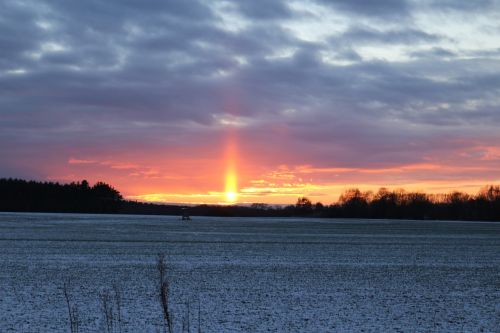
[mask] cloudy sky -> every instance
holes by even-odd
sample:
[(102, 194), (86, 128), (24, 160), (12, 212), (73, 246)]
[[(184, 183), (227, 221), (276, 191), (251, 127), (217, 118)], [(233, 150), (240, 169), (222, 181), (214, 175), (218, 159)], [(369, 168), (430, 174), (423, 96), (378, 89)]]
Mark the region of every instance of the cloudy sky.
[(341, 191), (355, 186), (368, 191), (383, 186), (442, 193), (456, 189), (473, 192), (487, 183), (500, 183), (500, 0), (455, 1), (451, 0), (350, 0), (282, 1), (260, 0), (230, 1), (152, 0), (132, 1), (2, 0), (0, 6), (0, 177), (17, 177), (42, 180), (72, 181), (84, 179), (108, 181), (130, 198), (170, 202), (224, 202), (224, 191), (238, 191), (238, 202), (258, 202), (293, 203), (301, 195), (326, 203), (335, 201)]

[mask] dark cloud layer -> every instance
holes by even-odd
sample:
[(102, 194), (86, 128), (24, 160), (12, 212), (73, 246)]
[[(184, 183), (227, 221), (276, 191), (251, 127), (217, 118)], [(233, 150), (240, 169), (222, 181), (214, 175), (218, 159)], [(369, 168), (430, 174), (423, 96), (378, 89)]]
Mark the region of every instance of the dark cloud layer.
[[(307, 12), (282, 1), (242, 1), (237, 3), (192, 1), (88, 1), (70, 2), (62, 1), (2, 1), (0, 5), (0, 176), (25, 175), (43, 160), (57, 159), (53, 149), (59, 149), (65, 160), (77, 149), (96, 153), (95, 146), (109, 154), (126, 147), (169, 148), (215, 142), (228, 127), (236, 126), (247, 141), (247, 150), (256, 152), (264, 144), (266, 151), (275, 151), (277, 163), (355, 166), (375, 166), (424, 161), (432, 156), (449, 153), (453, 136), (475, 137), (483, 145), (498, 145), (495, 127), (500, 123), (500, 69), (499, 46), (473, 43), (466, 50), (453, 26), (446, 37), (438, 26), (416, 25), (418, 17), (445, 10), (464, 15), (472, 9), (465, 2), (399, 1), (303, 1), (304, 8), (313, 3), (320, 12)], [(331, 15), (348, 22), (331, 32), (301, 31), (318, 38), (304, 38), (292, 28), (308, 30), (302, 22)], [(474, 9), (475, 16), (500, 9), (498, 2), (491, 0)], [(448, 144), (431, 146), (437, 140)]]

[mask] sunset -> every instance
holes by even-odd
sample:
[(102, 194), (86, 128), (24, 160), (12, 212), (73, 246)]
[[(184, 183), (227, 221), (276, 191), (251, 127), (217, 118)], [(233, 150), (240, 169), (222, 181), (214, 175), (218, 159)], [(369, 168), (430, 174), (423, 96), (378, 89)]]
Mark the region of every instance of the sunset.
[(94, 2), (76, 5), (35, 2), (5, 1), (2, 5), (2, 60), (0, 64), (0, 172), (1, 176), (65, 182), (84, 180), (110, 182), (127, 198), (146, 201), (185, 203), (292, 203), (302, 196), (326, 203), (336, 202), (341, 192), (351, 187), (373, 190), (383, 186), (443, 194), (455, 190), (476, 193), (481, 186), (500, 182), (499, 83), (500, 64), (499, 13), (496, 1), (483, 1), (475, 7), (459, 3), (424, 1), (386, 1), (377, 6), (357, 1), (274, 2), (265, 6), (260, 2), (151, 2), (147, 4), (111, 2), (101, 11), (90, 13), (101, 5)]
[(0, 291), (0, 332), (211, 333), (258, 332), (497, 332), (499, 327), (500, 225), (500, 0), (0, 0), (0, 254)]

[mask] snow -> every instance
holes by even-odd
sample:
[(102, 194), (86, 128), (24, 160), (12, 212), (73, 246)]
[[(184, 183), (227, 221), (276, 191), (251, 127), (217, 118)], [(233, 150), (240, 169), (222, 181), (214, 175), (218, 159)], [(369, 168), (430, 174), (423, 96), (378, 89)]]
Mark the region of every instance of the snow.
[(0, 332), (69, 332), (68, 315), (62, 289), (65, 281), (70, 280), (70, 293), (80, 313), (80, 332), (103, 331), (104, 320), (98, 294), (116, 284), (120, 286), (123, 296), (123, 332), (155, 332), (161, 327), (162, 314), (157, 295), (157, 275), (155, 260), (157, 253), (166, 253), (171, 292), (170, 299), (176, 332), (181, 332), (183, 323), (187, 318), (187, 302), (190, 308), (189, 323), (190, 332), (198, 332), (198, 322), (202, 332), (408, 332), (499, 332), (500, 322), (500, 223), (457, 222), (245, 218), (221, 218), (195, 217), (190, 222), (180, 221), (179, 217), (65, 214), (32, 214), (0, 213)]

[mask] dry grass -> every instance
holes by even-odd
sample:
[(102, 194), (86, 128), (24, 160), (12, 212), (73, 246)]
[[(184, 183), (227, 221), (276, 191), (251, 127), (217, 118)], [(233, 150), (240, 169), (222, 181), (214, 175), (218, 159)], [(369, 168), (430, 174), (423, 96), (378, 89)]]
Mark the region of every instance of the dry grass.
[(79, 331), (79, 326), (80, 322), (79, 318), (78, 309), (77, 305), (72, 302), (71, 296), (69, 291), (70, 287), (70, 280), (68, 279), (63, 285), (63, 292), (67, 307), (69, 320), (70, 330), (71, 333), (78, 333)]
[(169, 284), (166, 275), (166, 269), (165, 254), (158, 254), (157, 259), (157, 268), (159, 275), (159, 298), (163, 313), (164, 323), (164, 328), (166, 333), (173, 333), (173, 328), (172, 317), (170, 312), (168, 303), (169, 299)]

